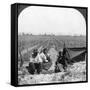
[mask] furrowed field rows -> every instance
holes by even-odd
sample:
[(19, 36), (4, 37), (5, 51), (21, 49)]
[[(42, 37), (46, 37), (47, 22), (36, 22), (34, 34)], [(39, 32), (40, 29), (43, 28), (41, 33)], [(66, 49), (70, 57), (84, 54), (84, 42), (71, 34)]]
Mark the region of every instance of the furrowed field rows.
[(83, 36), (79, 37), (81, 36), (73, 37), (75, 36), (46, 36), (40, 35), (42, 36), (38, 35), (36, 36), (34, 35), (30, 36), (29, 34), (28, 36), (27, 35), (23, 36), (19, 36), (19, 42), (23, 42), (25, 44), (20, 46), (22, 47), (23, 45), (24, 49), (22, 51), (23, 59), (26, 61), (28, 61), (33, 49), (37, 48), (35, 49), (47, 48), (49, 50), (53, 45), (54, 47), (55, 48), (57, 52), (64, 47), (64, 43), (65, 45), (65, 47), (82, 47), (86, 46), (86, 40), (85, 42), (86, 38)]

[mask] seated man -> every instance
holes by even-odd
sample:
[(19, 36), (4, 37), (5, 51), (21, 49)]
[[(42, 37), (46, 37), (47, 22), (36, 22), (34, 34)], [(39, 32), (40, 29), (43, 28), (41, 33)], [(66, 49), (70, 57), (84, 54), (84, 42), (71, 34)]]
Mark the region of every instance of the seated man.
[(35, 59), (38, 53), (37, 49), (34, 49), (32, 53), (32, 56), (30, 57), (29, 66), (25, 68), (27, 68), (29, 73), (32, 74), (36, 73), (35, 72), (35, 66), (34, 62), (35, 64)]

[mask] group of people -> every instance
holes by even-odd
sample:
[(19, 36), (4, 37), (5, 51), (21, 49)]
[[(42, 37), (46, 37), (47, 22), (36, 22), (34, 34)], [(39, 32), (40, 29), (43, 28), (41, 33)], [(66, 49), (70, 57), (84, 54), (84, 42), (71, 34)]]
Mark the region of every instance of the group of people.
[[(49, 56), (47, 48), (44, 48), (38, 51), (38, 49), (34, 49), (30, 58), (29, 65), (30, 66), (26, 67), (28, 70), (30, 74), (36, 74), (34, 73), (40, 74), (42, 72), (43, 64), (43, 63), (47, 63), (52, 60), (50, 60), (50, 54)], [(65, 48), (63, 49), (58, 52), (58, 56), (56, 61), (55, 64), (55, 73), (63, 71), (67, 71), (66, 70), (68, 63), (68, 58), (66, 56), (66, 49)]]
[(43, 63), (47, 63), (49, 61), (50, 57), (50, 56), (47, 52), (47, 48), (44, 48), (38, 51), (38, 49), (34, 49), (30, 58), (29, 67), (27, 67), (29, 72), (29, 73), (34, 74), (35, 73), (40, 74), (42, 70), (42, 65)]

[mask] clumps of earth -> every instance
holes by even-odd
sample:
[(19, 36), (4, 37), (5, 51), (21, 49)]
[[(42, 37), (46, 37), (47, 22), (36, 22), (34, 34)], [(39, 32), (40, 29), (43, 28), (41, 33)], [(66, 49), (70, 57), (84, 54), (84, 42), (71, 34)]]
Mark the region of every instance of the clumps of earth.
[(38, 75), (37, 74), (33, 75), (28, 74), (19, 76), (18, 78), (19, 82), (19, 85), (28, 84), (36, 84), (45, 83), (49, 83), (60, 82), (58, 83), (63, 82), (69, 82), (82, 81), (86, 81), (86, 64), (84, 60), (83, 62), (75, 63), (71, 66), (70, 65), (67, 69), (67, 72), (63, 72), (53, 73), (53, 71), (48, 71), (48, 74), (47, 71), (41, 71), (44, 72)]

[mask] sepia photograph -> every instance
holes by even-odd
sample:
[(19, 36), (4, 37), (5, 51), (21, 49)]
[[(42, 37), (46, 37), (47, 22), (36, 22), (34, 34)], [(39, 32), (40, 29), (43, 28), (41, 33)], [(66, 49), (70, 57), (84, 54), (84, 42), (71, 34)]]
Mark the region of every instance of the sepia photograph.
[(86, 82), (87, 80), (87, 9), (82, 7), (77, 7), (55, 6), (33, 5), (29, 5), (25, 4), (27, 5), (18, 5), (18, 72), (18, 85), (31, 85), (46, 84), (65, 83), (82, 82)]

